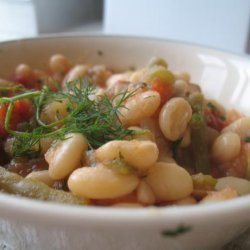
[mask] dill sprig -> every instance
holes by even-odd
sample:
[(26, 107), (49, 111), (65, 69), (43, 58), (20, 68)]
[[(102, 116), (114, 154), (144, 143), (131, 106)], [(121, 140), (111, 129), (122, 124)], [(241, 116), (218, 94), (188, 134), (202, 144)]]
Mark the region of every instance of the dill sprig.
[[(93, 83), (88, 79), (72, 81), (67, 84), (67, 91), (53, 92), (48, 89), (50, 88), (45, 87), (40, 91), (31, 91), (20, 94), (10, 98), (4, 97), (0, 99), (0, 103), (8, 103), (8, 107), (5, 120), (5, 129), (14, 137), (13, 154), (15, 157), (20, 156), (27, 156), (39, 153), (39, 148), (37, 146), (42, 138), (52, 138), (56, 140), (64, 140), (67, 133), (81, 133), (86, 137), (91, 148), (96, 148), (111, 140), (120, 139), (132, 134), (134, 131), (124, 128), (119, 119), (119, 111), (123, 106), (124, 101), (133, 94), (126, 91), (111, 99), (106, 95), (98, 96), (98, 99), (94, 96), (96, 89)], [(10, 126), (11, 117), (15, 100), (28, 98), (33, 101), (36, 111), (35, 116), (37, 127), (30, 131), (16, 131), (11, 129)], [(56, 101), (60, 102), (64, 100), (67, 100), (67, 107), (68, 115), (64, 118), (58, 117), (58, 120), (50, 124), (46, 124), (40, 120), (40, 115), (44, 108), (50, 103)], [(120, 100), (115, 102), (118, 98)]]
[(11, 91), (13, 92), (20, 91), (24, 91), (25, 89), (23, 85), (19, 84), (11, 86), (2, 86), (0, 83), (0, 92), (7, 92)]

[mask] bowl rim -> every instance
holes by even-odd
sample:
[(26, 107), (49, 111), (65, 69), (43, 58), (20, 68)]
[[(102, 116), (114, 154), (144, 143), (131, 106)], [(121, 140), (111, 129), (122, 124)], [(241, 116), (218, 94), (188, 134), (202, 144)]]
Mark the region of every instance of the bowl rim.
[(222, 53), (227, 56), (234, 56), (243, 59), (245, 59), (250, 62), (250, 55), (245, 52), (239, 53), (241, 52), (235, 52), (228, 50), (214, 47), (214, 46), (203, 45), (198, 43), (186, 41), (183, 41), (175, 39), (155, 37), (134, 35), (111, 34), (105, 33), (106, 34), (87, 33), (81, 34), (79, 33), (73, 34), (57, 33), (54, 33), (50, 34), (45, 34), (39, 35), (35, 37), (28, 37), (13, 39), (5, 41), (0, 41), (0, 46), (3, 45), (12, 44), (10, 43), (30, 42), (42, 40), (55, 39), (61, 38), (64, 39), (86, 39), (90, 38), (99, 39), (120, 39), (141, 40), (145, 40), (154, 42), (159, 42), (175, 44), (182, 46), (194, 47), (198, 49), (202, 49), (207, 50), (214, 53)]
[[(168, 223), (175, 222), (178, 217), (179, 222), (187, 218), (194, 219), (206, 220), (212, 216), (219, 219), (223, 216), (229, 216), (237, 211), (243, 214), (248, 214), (250, 209), (250, 195), (245, 196), (226, 201), (208, 204), (202, 204), (186, 206), (147, 207), (139, 208), (115, 208), (109, 207), (83, 206), (72, 206), (65, 204), (58, 204), (51, 202), (47, 202), (9, 195), (2, 193), (0, 195), (0, 214), (4, 214), (6, 217), (10, 217), (14, 214), (18, 214), (19, 217), (27, 218), (31, 221), (37, 221), (40, 223), (50, 223), (55, 224), (55, 221), (63, 224), (67, 223), (81, 226), (83, 222), (101, 225), (107, 223), (111, 226), (122, 222), (125, 225), (137, 223), (137, 226), (147, 224), (157, 224), (162, 223), (163, 218), (168, 218)], [(197, 45), (195, 43), (185, 42), (168, 39), (157, 38), (137, 36), (110, 35), (88, 34), (74, 34), (66, 35), (55, 34), (30, 38), (26, 38), (0, 42), (0, 46), (22, 42), (29, 42), (53, 39), (87, 39), (91, 38), (100, 39), (125, 39), (154, 41), (159, 42), (168, 43), (208, 50), (213, 53), (221, 53), (226, 56), (233, 56), (250, 62), (250, 57), (246, 54), (235, 53), (207, 46)]]
[(250, 222), (249, 214), (250, 206), (250, 195), (220, 202), (201, 204), (179, 206), (153, 207), (131, 208), (102, 207), (92, 206), (79, 206), (35, 200), (23, 197), (19, 197), (2, 193), (0, 196), (0, 202), (1, 206), (0, 210), (0, 214), (10, 218), (14, 215), (18, 215), (19, 219), (24, 219), (32, 222), (36, 221), (42, 224), (63, 224), (68, 223), (69, 225), (82, 226), (82, 224), (103, 225), (116, 226), (119, 222), (124, 226), (132, 224), (138, 224), (134, 226), (165, 224), (170, 225), (177, 222), (182, 223), (187, 221), (197, 220), (201, 223), (210, 219), (217, 221), (220, 221), (232, 216), (234, 214), (240, 213), (244, 220)]

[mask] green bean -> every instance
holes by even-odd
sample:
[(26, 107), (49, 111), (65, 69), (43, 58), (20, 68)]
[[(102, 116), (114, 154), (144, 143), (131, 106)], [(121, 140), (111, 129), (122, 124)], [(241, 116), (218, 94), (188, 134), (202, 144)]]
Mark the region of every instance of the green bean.
[(194, 185), (194, 189), (206, 190), (209, 191), (214, 190), (215, 186), (217, 182), (217, 180), (210, 175), (205, 175), (200, 173), (198, 174), (192, 175), (193, 185)]
[(113, 170), (118, 172), (119, 173), (124, 175), (129, 174), (130, 174), (135, 171), (135, 168), (134, 168), (125, 162), (122, 158), (122, 157), (118, 158), (117, 158), (106, 163), (105, 162), (105, 166)]
[(211, 171), (209, 158), (207, 140), (206, 127), (206, 123), (205, 118), (203, 114), (203, 108), (204, 98), (202, 94), (198, 92), (196, 92), (189, 97), (189, 101), (191, 105), (193, 112), (191, 121), (190, 125), (191, 131), (191, 149), (194, 161), (194, 164), (196, 172), (198, 173), (200, 172), (204, 174), (210, 174)]
[(208, 193), (208, 191), (214, 191), (216, 186), (217, 180), (210, 175), (205, 175), (200, 173), (198, 174), (192, 175), (193, 184), (194, 188), (192, 195), (199, 200), (205, 197)]
[(50, 201), (58, 203), (65, 203), (69, 204), (82, 205), (87, 204), (87, 200), (81, 199), (68, 192), (53, 189), (43, 183), (33, 179), (28, 179), (24, 178), (17, 174), (8, 171), (4, 168), (0, 166), (0, 187), (1, 191), (11, 194), (22, 196), (29, 198), (46, 201)]

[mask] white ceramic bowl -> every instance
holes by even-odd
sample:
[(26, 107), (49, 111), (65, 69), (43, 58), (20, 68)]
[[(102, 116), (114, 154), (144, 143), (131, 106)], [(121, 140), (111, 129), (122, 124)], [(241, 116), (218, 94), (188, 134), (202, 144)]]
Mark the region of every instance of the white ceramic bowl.
[[(204, 249), (218, 249), (250, 226), (250, 196), (241, 197), (233, 200), (213, 204), (177, 207), (153, 208), (116, 208), (82, 207), (63, 205), (42, 202), (0, 194), (0, 248), (5, 249), (35, 249), (42, 250), (46, 249), (129, 250)], [(75, 62), (103, 63), (115, 69), (125, 69), (131, 66), (141, 67), (153, 56), (160, 56), (167, 59), (170, 69), (190, 72), (193, 81), (199, 83), (206, 95), (218, 100), (228, 107), (235, 107), (250, 115), (250, 58), (230, 54), (210, 49), (170, 41), (136, 38), (91, 36), (87, 37), (78, 37), (42, 38), (0, 43), (0, 77), (9, 77), (17, 64), (23, 62), (41, 68), (46, 66), (49, 56), (54, 53), (63, 53)]]

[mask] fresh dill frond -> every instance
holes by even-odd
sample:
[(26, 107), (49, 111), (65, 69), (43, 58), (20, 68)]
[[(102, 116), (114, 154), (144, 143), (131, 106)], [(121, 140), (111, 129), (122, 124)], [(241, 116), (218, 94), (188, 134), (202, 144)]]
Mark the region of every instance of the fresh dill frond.
[(77, 80), (74, 85), (71, 83), (68, 87), (68, 94), (64, 97), (67, 97), (71, 104), (70, 111), (70, 117), (66, 121), (64, 127), (66, 133), (73, 132), (82, 133), (87, 138), (90, 145), (94, 148), (98, 147), (107, 142), (111, 140), (121, 139), (130, 134), (131, 134), (131, 131), (123, 127), (119, 119), (119, 109), (122, 108), (123, 102), (130, 96), (126, 94), (123, 94), (121, 99), (118, 103), (114, 105), (107, 95), (100, 96), (97, 101), (90, 97), (95, 93), (95, 88), (92, 83), (85, 79), (79, 83)]
[[(91, 148), (96, 148), (111, 140), (121, 139), (133, 133), (133, 131), (123, 127), (119, 119), (119, 110), (124, 107), (124, 101), (134, 94), (127, 91), (119, 94), (119, 98), (119, 101), (114, 102), (114, 99), (118, 97), (116, 96), (111, 99), (106, 95), (98, 96), (98, 99), (94, 96), (96, 89), (94, 84), (88, 79), (86, 78), (82, 80), (76, 80), (67, 84), (67, 91), (54, 92), (50, 91), (48, 87), (44, 87), (41, 91), (28, 92), (27, 97), (31, 99), (35, 105), (37, 127), (30, 131), (14, 131), (9, 128), (9, 124), (11, 116), (12, 108), (7, 112), (6, 127), (8, 131), (14, 138), (13, 152), (14, 156), (32, 155), (39, 150), (38, 146), (41, 139), (50, 137), (56, 140), (63, 140), (68, 133), (82, 133), (86, 138)], [(55, 123), (47, 124), (40, 120), (40, 116), (46, 106), (50, 103), (55, 101), (60, 102), (66, 99), (68, 115), (64, 118), (54, 122)], [(11, 98), (4, 99), (12, 105), (14, 101), (24, 97), (22, 95), (18, 95)]]

